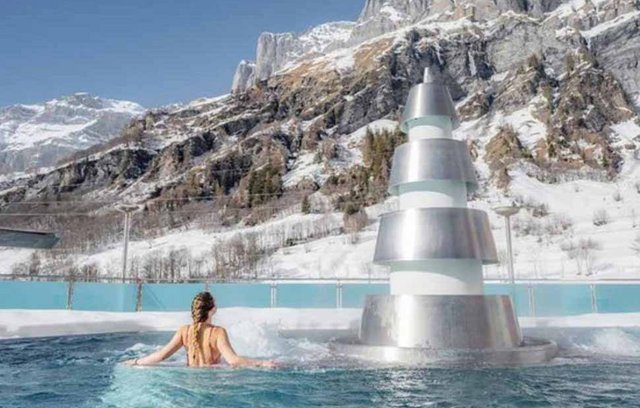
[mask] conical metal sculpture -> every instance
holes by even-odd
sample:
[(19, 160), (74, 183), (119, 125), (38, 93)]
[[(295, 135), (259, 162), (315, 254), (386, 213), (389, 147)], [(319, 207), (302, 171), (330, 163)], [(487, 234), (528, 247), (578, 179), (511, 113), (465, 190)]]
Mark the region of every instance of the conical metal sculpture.
[(477, 179), (466, 143), (452, 139), (452, 131), (460, 124), (448, 89), (439, 79), (436, 72), (426, 69), (423, 83), (414, 86), (410, 91), (400, 127), (408, 136), (409, 141), (395, 149), (388, 191), (399, 198), (399, 210), (382, 216), (375, 250), (374, 263), (390, 266), (390, 295), (374, 295), (366, 297), (359, 338), (353, 341), (341, 343), (341, 350), (363, 357), (390, 362), (415, 363), (459, 363), (522, 364), (547, 361), (555, 355), (557, 348), (553, 342), (523, 338), (510, 296), (484, 296), (482, 267), (499, 261), (486, 212), (467, 208), (467, 193), (477, 188)]

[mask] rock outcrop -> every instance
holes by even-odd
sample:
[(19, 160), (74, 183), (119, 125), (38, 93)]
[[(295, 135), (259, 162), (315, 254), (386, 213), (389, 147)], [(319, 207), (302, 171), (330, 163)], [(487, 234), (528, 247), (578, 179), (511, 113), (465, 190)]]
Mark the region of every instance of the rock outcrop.
[(256, 71), (256, 64), (250, 61), (242, 60), (238, 66), (234, 75), (231, 89), (232, 93), (240, 92), (247, 89), (255, 83)]
[(245, 60), (241, 61), (236, 71), (232, 85), (232, 92), (244, 91), (257, 82), (266, 80), (276, 72), (288, 65), (296, 62), (305, 57), (312, 57), (336, 49), (344, 45), (354, 26), (353, 22), (334, 22), (320, 25), (300, 34), (290, 33), (274, 33), (266, 32), (261, 34), (257, 42), (256, 59), (255, 63)]

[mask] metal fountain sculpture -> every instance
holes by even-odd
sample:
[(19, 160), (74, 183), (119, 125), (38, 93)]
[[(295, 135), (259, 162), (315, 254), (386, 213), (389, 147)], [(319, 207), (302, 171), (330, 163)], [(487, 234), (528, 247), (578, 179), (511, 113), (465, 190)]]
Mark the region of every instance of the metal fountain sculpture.
[(374, 263), (390, 267), (390, 295), (367, 295), (358, 339), (339, 341), (337, 348), (349, 354), (379, 361), (418, 364), (453, 364), (482, 363), (502, 365), (540, 363), (550, 359), (558, 352), (554, 342), (523, 337), (510, 297), (505, 295), (484, 295), (482, 265), (497, 263), (498, 259), (487, 213), (467, 207), (467, 194), (478, 187), (476, 174), (465, 142), (452, 139), (452, 131), (460, 124), (448, 89), (430, 68), (426, 68), (423, 83), (414, 86), (410, 91), (402, 119), (401, 130), (408, 134), (408, 143), (398, 146), (394, 155), (388, 191), (399, 198), (400, 210), (382, 215), (375, 250)]

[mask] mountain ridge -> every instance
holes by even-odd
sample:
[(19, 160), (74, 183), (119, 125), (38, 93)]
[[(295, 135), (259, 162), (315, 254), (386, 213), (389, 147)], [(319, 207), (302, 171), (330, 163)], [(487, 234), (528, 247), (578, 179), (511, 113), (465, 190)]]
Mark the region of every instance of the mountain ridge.
[(127, 124), (131, 120), (145, 111), (143, 107), (133, 102), (95, 97), (85, 92), (78, 92), (71, 95), (59, 97), (39, 104), (17, 104), (0, 108), (0, 170), (6, 173), (17, 172), (55, 165), (61, 159), (74, 152), (109, 140), (117, 136)]

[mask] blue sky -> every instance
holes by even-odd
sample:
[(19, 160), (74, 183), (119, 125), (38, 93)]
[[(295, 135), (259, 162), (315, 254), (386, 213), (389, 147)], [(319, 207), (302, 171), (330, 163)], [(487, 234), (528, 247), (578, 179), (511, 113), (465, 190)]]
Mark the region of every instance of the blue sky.
[(201, 96), (212, 96), (227, 93), (237, 64), (242, 59), (254, 59), (257, 36), (263, 31), (302, 31), (313, 25), (333, 20), (355, 20), (365, 0), (0, 0), (0, 106), (43, 101), (80, 91), (111, 98), (131, 100), (152, 107), (176, 102), (185, 102)]

